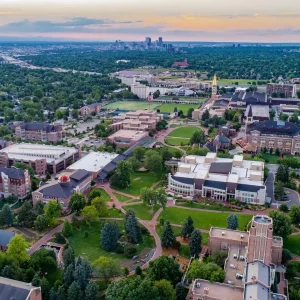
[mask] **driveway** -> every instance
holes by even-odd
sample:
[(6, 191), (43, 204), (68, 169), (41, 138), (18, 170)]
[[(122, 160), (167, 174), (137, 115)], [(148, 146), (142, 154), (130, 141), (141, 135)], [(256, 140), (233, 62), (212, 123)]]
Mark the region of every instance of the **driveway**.
[(270, 203), (272, 203), (276, 202), (274, 196), (274, 187), (275, 173), (271, 172), (271, 169), (269, 173), (269, 174), (265, 183), (266, 189), (266, 194), (269, 199), (270, 197)]
[(286, 188), (285, 187), (285, 191), (289, 192), (288, 197), (289, 197), (289, 201), (285, 202), (279, 202), (282, 203), (286, 204), (289, 208), (293, 205), (295, 205), (300, 206), (300, 199), (298, 193), (296, 191)]

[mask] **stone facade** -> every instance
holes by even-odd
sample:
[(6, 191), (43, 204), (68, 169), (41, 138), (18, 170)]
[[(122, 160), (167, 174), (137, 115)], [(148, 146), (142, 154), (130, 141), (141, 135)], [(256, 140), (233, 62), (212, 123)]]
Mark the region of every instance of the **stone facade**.
[(80, 108), (80, 114), (83, 116), (91, 115), (93, 113), (97, 114), (98, 113), (101, 111), (101, 106), (102, 108), (101, 104), (97, 103), (92, 103), (94, 104), (87, 105)]

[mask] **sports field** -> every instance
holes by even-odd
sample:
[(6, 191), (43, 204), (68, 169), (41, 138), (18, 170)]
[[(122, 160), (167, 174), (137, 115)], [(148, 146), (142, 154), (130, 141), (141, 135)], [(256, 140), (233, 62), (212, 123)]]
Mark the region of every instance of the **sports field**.
[(160, 112), (163, 113), (170, 113), (174, 112), (174, 108), (176, 107), (178, 112), (181, 110), (182, 110), (184, 115), (186, 115), (190, 107), (195, 109), (199, 107), (199, 105), (197, 104), (182, 104), (170, 103), (166, 103), (164, 104), (163, 104), (156, 108), (160, 109)]
[(130, 110), (149, 109), (156, 109), (159, 105), (160, 107), (160, 103), (150, 103), (146, 101), (117, 101), (104, 106), (102, 107), (106, 109), (111, 109)]

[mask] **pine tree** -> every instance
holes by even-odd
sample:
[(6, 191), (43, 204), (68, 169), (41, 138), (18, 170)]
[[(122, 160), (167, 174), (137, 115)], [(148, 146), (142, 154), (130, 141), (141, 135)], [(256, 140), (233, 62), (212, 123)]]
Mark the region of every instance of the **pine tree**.
[(70, 247), (68, 247), (68, 248), (64, 250), (63, 255), (63, 260), (64, 268), (67, 268), (70, 264), (74, 264), (75, 260), (75, 254), (72, 248)]
[(74, 280), (74, 266), (75, 265), (72, 264), (68, 265), (65, 269), (63, 277), (64, 283), (65, 286), (69, 286)]
[(193, 220), (189, 215), (187, 219), (188, 229), (188, 235), (191, 236), (191, 235), (194, 230), (194, 222)]
[(191, 235), (189, 245), (190, 251), (190, 255), (192, 256), (199, 257), (200, 252), (201, 254), (202, 246), (201, 248), (202, 236), (200, 230), (196, 229), (195, 228)]
[(75, 266), (74, 274), (74, 278), (75, 280), (78, 284), (83, 291), (86, 288), (88, 281), (87, 275), (85, 270), (81, 264)]
[(39, 287), (40, 286), (40, 282), (41, 280), (38, 274), (36, 272), (32, 280), (32, 285), (36, 287)]
[(99, 298), (97, 294), (98, 294), (98, 288), (97, 284), (93, 281), (90, 281), (87, 286), (85, 290), (85, 300), (95, 300), (99, 299)]
[(181, 231), (181, 237), (185, 239), (188, 237), (189, 232), (188, 228), (189, 229), (187, 220), (185, 220), (182, 226)]
[(57, 295), (55, 290), (53, 289), (55, 288), (51, 288), (50, 293), (50, 295), (49, 300), (57, 300)]
[(176, 238), (175, 237), (171, 226), (169, 222), (166, 222), (164, 226), (161, 238), (161, 244), (163, 248), (167, 248), (172, 247), (174, 246), (176, 242)]
[(48, 300), (49, 299), (50, 289), (50, 285), (48, 281), (45, 277), (43, 277), (40, 283), (41, 288), (42, 292), (42, 299)]
[(142, 236), (141, 229), (139, 225), (134, 211), (130, 209), (129, 209), (126, 214), (124, 220), (125, 231), (127, 232), (128, 240), (131, 243), (137, 244), (141, 240)]
[(236, 230), (238, 228), (239, 224), (237, 216), (234, 214), (232, 214), (228, 216), (227, 221), (227, 228), (229, 229)]
[(119, 228), (116, 222), (112, 223), (106, 222), (101, 231), (101, 245), (104, 250), (108, 251), (112, 251), (116, 249), (117, 243), (120, 233)]
[(2, 209), (1, 212), (1, 217), (3, 221), (4, 225), (9, 226), (11, 226), (13, 223), (13, 214), (9, 205), (7, 204), (5, 204)]
[(58, 287), (57, 291), (56, 295), (57, 293), (57, 299), (55, 300), (65, 300), (66, 298), (66, 293), (63, 285), (62, 285)]
[(80, 299), (80, 295), (81, 295), (80, 291), (80, 287), (77, 282), (74, 282), (69, 286), (68, 291), (68, 300), (76, 300)]
[(67, 220), (65, 220), (62, 232), (65, 237), (70, 237), (72, 234), (72, 227), (69, 221)]

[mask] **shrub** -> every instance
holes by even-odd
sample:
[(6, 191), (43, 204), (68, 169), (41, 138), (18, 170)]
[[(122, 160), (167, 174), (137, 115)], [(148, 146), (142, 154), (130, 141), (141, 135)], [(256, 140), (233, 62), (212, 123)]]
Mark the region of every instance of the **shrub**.
[(136, 247), (132, 245), (129, 245), (125, 247), (124, 252), (125, 256), (129, 258), (132, 258), (135, 254), (136, 256), (137, 250), (137, 248)]
[(89, 232), (87, 231), (84, 232), (84, 236), (86, 239), (89, 235)]
[(65, 244), (66, 242), (66, 241), (62, 233), (60, 232), (58, 232), (54, 234), (55, 240), (55, 242), (62, 244)]

